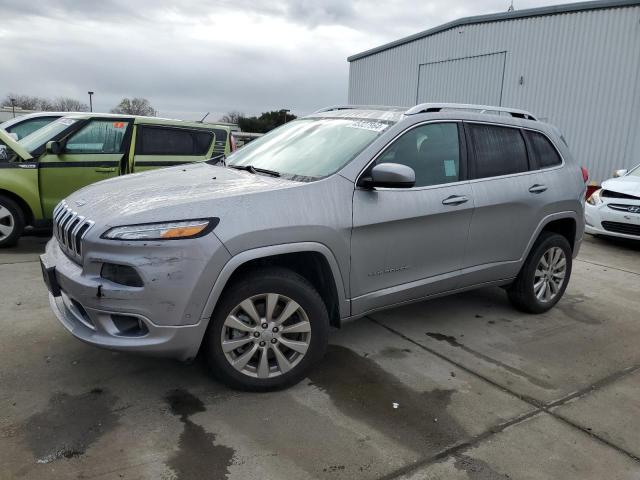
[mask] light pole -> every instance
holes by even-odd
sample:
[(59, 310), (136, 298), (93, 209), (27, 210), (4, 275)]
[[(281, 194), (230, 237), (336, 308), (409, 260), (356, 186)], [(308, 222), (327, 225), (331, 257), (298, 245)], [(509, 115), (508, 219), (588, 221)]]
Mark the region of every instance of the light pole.
[(13, 118), (15, 118), (15, 100), (14, 98), (10, 98), (10, 100), (12, 108)]
[(284, 122), (282, 123), (286, 123), (287, 121), (287, 113), (288, 113), (292, 110), (288, 109), (282, 109)]
[(88, 91), (89, 98), (90, 104), (90, 112), (92, 112), (92, 97), (94, 93), (93, 91)]

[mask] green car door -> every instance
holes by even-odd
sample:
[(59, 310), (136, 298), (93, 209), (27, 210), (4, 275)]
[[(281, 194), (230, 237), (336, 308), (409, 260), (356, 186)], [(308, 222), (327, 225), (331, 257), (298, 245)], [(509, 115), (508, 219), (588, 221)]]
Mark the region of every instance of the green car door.
[(78, 130), (49, 148), (39, 159), (39, 176), (41, 203), (45, 218), (51, 218), (52, 211), (59, 202), (73, 192), (85, 186), (95, 182), (120, 175), (130, 144), (132, 119), (95, 118), (90, 120)]
[(204, 129), (142, 124), (136, 124), (135, 146), (133, 172), (140, 172), (156, 168), (184, 164), (208, 159), (213, 155), (215, 136), (211, 129)]

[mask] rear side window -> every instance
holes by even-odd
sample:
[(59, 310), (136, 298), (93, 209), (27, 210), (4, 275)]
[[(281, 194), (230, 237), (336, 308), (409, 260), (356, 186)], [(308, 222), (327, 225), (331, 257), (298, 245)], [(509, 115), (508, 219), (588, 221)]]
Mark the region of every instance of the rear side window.
[(528, 159), (524, 140), (519, 129), (492, 125), (472, 124), (467, 124), (474, 147), (475, 153), (475, 166), (476, 178), (484, 178), (524, 172), (528, 170)]
[(211, 132), (195, 130), (172, 128), (142, 126), (139, 135), (140, 135), (136, 153), (142, 155), (206, 155), (214, 136)]
[(533, 152), (532, 152), (539, 168), (547, 168), (559, 165), (563, 162), (562, 161), (560, 156), (555, 148), (551, 143), (546, 136), (540, 133), (531, 131), (524, 131), (531, 145)]

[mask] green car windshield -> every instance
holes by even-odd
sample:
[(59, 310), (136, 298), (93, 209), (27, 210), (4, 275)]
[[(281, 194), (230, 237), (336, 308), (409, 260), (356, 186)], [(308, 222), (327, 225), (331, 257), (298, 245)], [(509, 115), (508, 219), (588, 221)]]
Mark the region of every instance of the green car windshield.
[(325, 177), (341, 169), (385, 131), (392, 124), (376, 120), (341, 118), (311, 118), (292, 121), (255, 140), (238, 150), (227, 158), (227, 166), (247, 166), (274, 171), (285, 177), (300, 179), (315, 179)]
[(23, 148), (32, 154), (39, 148), (75, 123), (77, 120), (66, 118), (61, 118), (51, 123), (21, 139), (18, 143), (23, 146)]

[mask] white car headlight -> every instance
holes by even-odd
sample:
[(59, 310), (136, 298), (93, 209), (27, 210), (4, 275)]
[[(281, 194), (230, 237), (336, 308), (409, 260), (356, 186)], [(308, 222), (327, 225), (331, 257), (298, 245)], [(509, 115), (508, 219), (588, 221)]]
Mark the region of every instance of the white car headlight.
[(184, 239), (199, 237), (209, 233), (217, 224), (219, 219), (215, 218), (213, 219), (202, 219), (182, 221), (176, 221), (122, 226), (114, 227), (105, 232), (101, 238), (115, 240), (161, 240)]
[(601, 203), (602, 203), (601, 195), (602, 189), (597, 189), (599, 190), (594, 191), (591, 196), (587, 199), (587, 203), (591, 205), (595, 206)]

